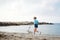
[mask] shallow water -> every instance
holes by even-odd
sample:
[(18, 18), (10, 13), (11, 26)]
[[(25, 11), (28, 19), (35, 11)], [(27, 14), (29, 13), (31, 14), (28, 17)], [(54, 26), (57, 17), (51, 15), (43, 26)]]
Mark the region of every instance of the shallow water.
[[(14, 32), (23, 33), (27, 33), (28, 29), (33, 32), (34, 29), (34, 25), (23, 25), (19, 26), (10, 26), (4, 27), (6, 26), (0, 27), (0, 31), (7, 32)], [(49, 25), (39, 25), (38, 30), (40, 32), (43, 34), (47, 34), (56, 35), (60, 35), (60, 22), (59, 24)], [(30, 26), (30, 30), (29, 28)]]

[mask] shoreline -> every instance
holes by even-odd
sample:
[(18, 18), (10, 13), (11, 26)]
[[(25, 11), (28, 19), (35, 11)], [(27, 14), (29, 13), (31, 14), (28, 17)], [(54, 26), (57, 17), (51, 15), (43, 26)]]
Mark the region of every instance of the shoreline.
[(0, 40), (60, 40), (60, 36), (56, 36), (44, 34), (43, 36), (43, 34), (38, 36), (35, 35), (31, 33), (16, 33), (4, 32), (0, 32)]
[[(14, 26), (25, 25), (33, 25), (35, 23), (31, 22), (27, 22), (29, 21), (25, 22), (0, 22), (0, 26)], [(53, 25), (54, 23), (43, 22), (39, 22), (39, 25)]]

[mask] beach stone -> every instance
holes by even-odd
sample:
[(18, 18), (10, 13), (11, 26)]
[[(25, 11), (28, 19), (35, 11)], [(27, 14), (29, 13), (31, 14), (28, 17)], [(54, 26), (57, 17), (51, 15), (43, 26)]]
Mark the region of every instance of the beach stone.
[(45, 38), (41, 39), (44, 40), (48, 40)]

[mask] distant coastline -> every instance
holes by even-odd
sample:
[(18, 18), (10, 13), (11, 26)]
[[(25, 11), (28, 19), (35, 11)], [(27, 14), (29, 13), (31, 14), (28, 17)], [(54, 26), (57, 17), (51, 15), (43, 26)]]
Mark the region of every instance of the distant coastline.
[[(33, 25), (35, 23), (26, 21), (24, 22), (0, 22), (0, 26), (13, 26), (24, 25)], [(43, 22), (39, 22), (39, 25), (53, 25), (54, 23)]]

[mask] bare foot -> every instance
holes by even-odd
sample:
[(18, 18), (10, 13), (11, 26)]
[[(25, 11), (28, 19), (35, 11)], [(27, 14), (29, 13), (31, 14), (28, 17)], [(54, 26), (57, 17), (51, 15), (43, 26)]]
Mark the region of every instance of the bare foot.
[(35, 32), (34, 33), (35, 35)]
[(39, 34), (41, 35), (41, 31)]

